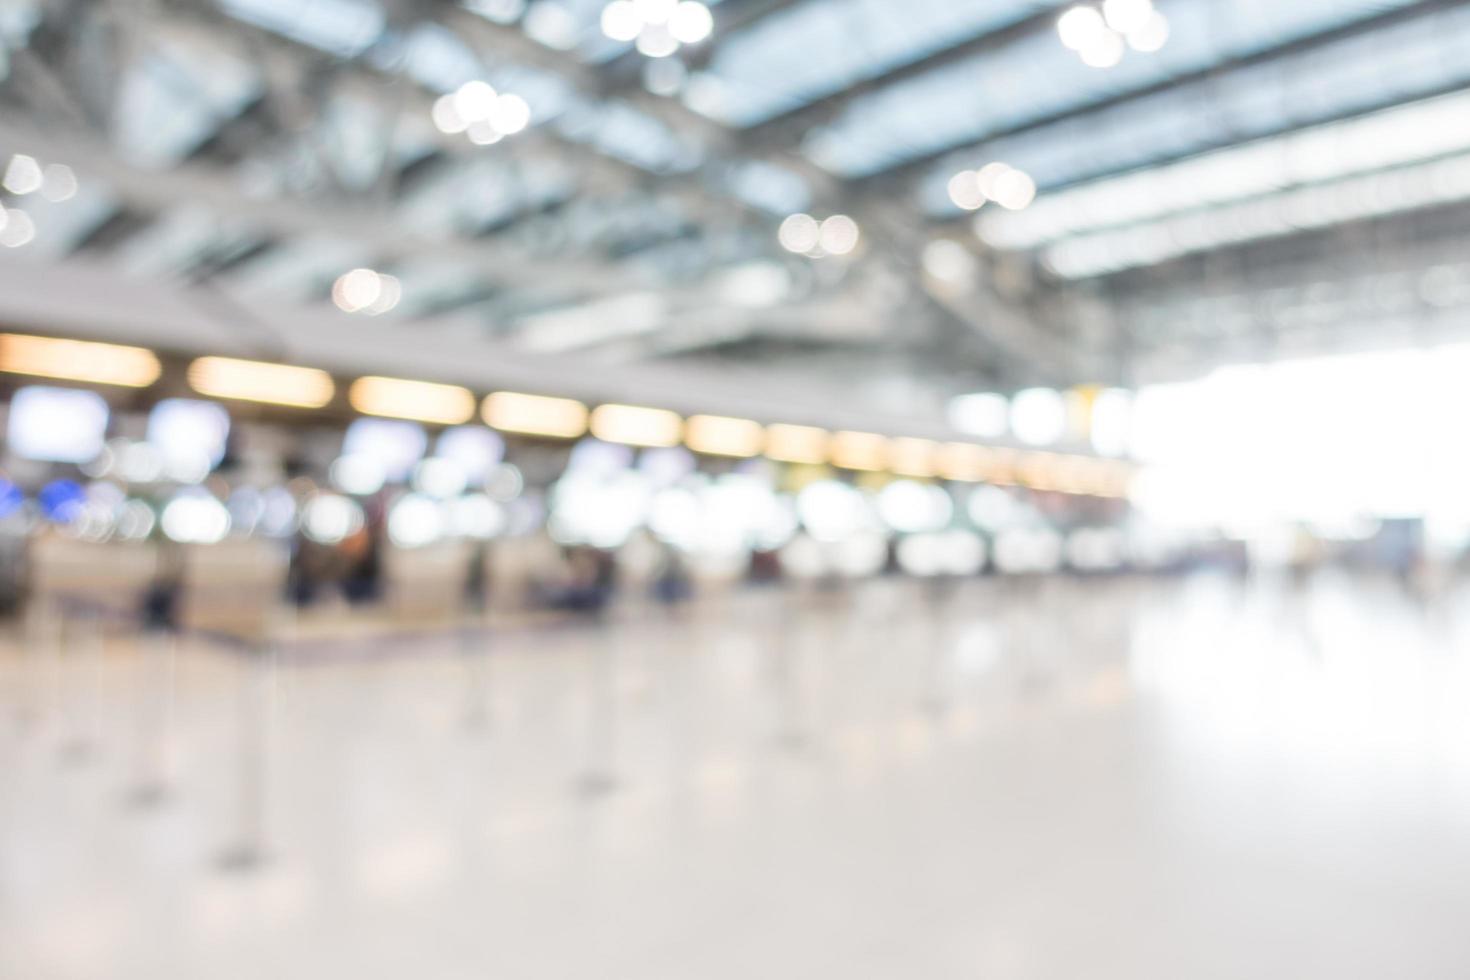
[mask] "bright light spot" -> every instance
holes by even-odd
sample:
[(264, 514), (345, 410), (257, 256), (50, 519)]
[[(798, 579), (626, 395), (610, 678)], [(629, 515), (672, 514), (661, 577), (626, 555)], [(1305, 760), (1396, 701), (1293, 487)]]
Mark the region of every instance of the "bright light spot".
[(508, 516), (504, 507), (484, 494), (471, 494), (451, 502), (449, 506), (449, 530), (455, 535), (482, 540), (497, 537), (504, 532), (508, 524)]
[(1146, 54), (1160, 50), (1168, 40), (1170, 31), (1168, 21), (1162, 13), (1155, 10), (1144, 24), (1127, 34), (1127, 42), (1135, 50)]
[(1094, 450), (1100, 454), (1110, 456), (1122, 456), (1126, 454), (1130, 438), (1130, 417), (1132, 405), (1131, 393), (1123, 389), (1111, 388), (1100, 392), (1093, 400), (1089, 427), (1091, 440)]
[(839, 541), (857, 532), (874, 526), (874, 516), (863, 494), (851, 485), (836, 481), (824, 480), (812, 483), (801, 490), (797, 497), (797, 512), (804, 527), (817, 541)]
[(893, 530), (905, 533), (939, 530), (947, 525), (952, 517), (953, 505), (948, 493), (940, 486), (899, 479), (887, 485), (878, 495), (877, 504), (878, 513), (885, 524)]
[(669, 18), (669, 30), (676, 40), (685, 44), (696, 44), (708, 38), (713, 29), (712, 15), (706, 6), (696, 0), (684, 0), (677, 5)]
[(501, 133), (507, 135), (512, 135), (525, 129), (530, 122), (531, 112), (529, 105), (522, 97), (514, 94), (506, 94), (498, 97), (495, 101), (487, 121)]
[(798, 213), (787, 217), (780, 226), (778, 237), (780, 244), (789, 251), (797, 253), (806, 253), (816, 248), (820, 240), (821, 228), (817, 220), (808, 214)]
[(36, 232), (35, 224), (28, 213), (20, 209), (12, 208), (5, 211), (5, 222), (0, 228), (0, 245), (13, 248), (24, 246), (34, 239)]
[(1034, 200), (1036, 193), (1036, 185), (1030, 176), (1017, 169), (1011, 169), (997, 177), (994, 183), (994, 196), (997, 203), (1009, 210), (1022, 210)]
[(1018, 392), (1011, 400), (1010, 422), (1012, 431), (1019, 440), (1030, 445), (1047, 445), (1059, 441), (1066, 432), (1067, 412), (1065, 400), (1061, 393), (1049, 388), (1033, 388)]
[(482, 80), (473, 80), (463, 84), (454, 94), (453, 99), (454, 108), (459, 117), (467, 122), (471, 122), (488, 120), (497, 102), (497, 94), (494, 88)]
[(982, 167), (976, 174), (976, 183), (982, 194), (991, 199), (995, 198), (997, 194), (997, 184), (999, 180), (1013, 169), (1010, 165), (999, 161), (994, 161)]
[(665, 25), (649, 25), (644, 28), (639, 35), (636, 42), (637, 51), (649, 57), (656, 58), (668, 57), (678, 50), (679, 42)]
[(436, 99), (433, 105), (431, 113), (432, 120), (437, 129), (446, 134), (456, 134), (463, 133), (468, 125), (468, 121), (461, 116), (457, 107), (455, 95), (451, 94), (445, 94)]
[(602, 32), (611, 39), (622, 42), (630, 42), (636, 39), (643, 26), (643, 19), (636, 5), (630, 0), (614, 0), (602, 10), (600, 21)]
[(947, 189), (951, 201), (958, 207), (965, 210), (977, 210), (986, 203), (987, 196), (980, 188), (977, 171), (964, 170), (954, 175), (949, 181)]
[(829, 217), (821, 222), (819, 234), (819, 244), (823, 251), (833, 255), (844, 255), (850, 253), (857, 245), (860, 233), (857, 223), (847, 215), (837, 214)]
[(1006, 396), (996, 393), (974, 393), (955, 397), (948, 403), (948, 417), (951, 425), (959, 431), (983, 438), (997, 438), (1005, 435), (1009, 423), (1010, 405)]
[(1088, 66), (1098, 68), (1111, 68), (1120, 62), (1125, 50), (1125, 44), (1121, 36), (1110, 31), (1105, 31), (1087, 43), (1079, 52), (1082, 62)]
[(966, 505), (966, 511), (972, 523), (980, 529), (994, 532), (1015, 524), (1022, 518), (1023, 508), (1007, 491), (995, 486), (978, 486), (971, 492)]
[(496, 144), (504, 138), (504, 134), (488, 122), (484, 121), (475, 121), (467, 127), (466, 133), (470, 141), (476, 145), (482, 146)]
[(63, 164), (50, 164), (44, 168), (41, 189), (42, 196), (51, 202), (58, 203), (71, 199), (78, 191), (78, 182), (71, 168)]
[(564, 544), (589, 544), (596, 547), (611, 548), (621, 546), (647, 518), (652, 496), (650, 483), (642, 473), (624, 470), (603, 479), (588, 473), (573, 473), (565, 476), (552, 488), (551, 513), (547, 528), (554, 540)]
[(343, 492), (356, 495), (371, 495), (381, 489), (386, 479), (386, 468), (381, 460), (367, 454), (356, 453), (341, 456), (332, 463), (329, 472), (330, 482)]
[(173, 541), (182, 543), (213, 544), (219, 542), (227, 535), (230, 528), (230, 514), (222, 502), (207, 493), (195, 491), (183, 493), (173, 498), (164, 508), (161, 518), (161, 524), (164, 534)]
[(431, 457), (423, 460), (416, 466), (412, 478), (412, 484), (417, 491), (430, 497), (438, 499), (446, 499), (457, 496), (467, 488), (469, 479), (465, 471), (456, 461), (443, 458)]
[(633, 0), (633, 4), (641, 20), (646, 24), (660, 24), (667, 23), (674, 15), (678, 6), (678, 0)]
[(1117, 32), (1127, 34), (1139, 29), (1147, 23), (1154, 12), (1151, 0), (1103, 0), (1102, 13), (1108, 27)]
[(389, 512), (387, 527), (390, 540), (400, 548), (422, 547), (438, 540), (444, 535), (446, 528), (445, 514), (438, 502), (424, 495), (413, 493), (404, 496), (394, 503)]
[(363, 528), (365, 517), (362, 509), (354, 500), (335, 494), (319, 494), (306, 503), (302, 516), (302, 531), (310, 539), (321, 544), (336, 544)]
[(1057, 22), (1058, 33), (1064, 45), (1074, 50), (1081, 51), (1097, 38), (1108, 31), (1102, 15), (1094, 7), (1078, 5), (1070, 8), (1061, 15)]
[(350, 313), (363, 312), (373, 316), (389, 311), (395, 307), (401, 298), (401, 284), (395, 277), (364, 268), (358, 268), (345, 273), (335, 281), (332, 292), (333, 301), (342, 311)]
[(528, 8), (522, 23), (525, 33), (536, 41), (559, 50), (568, 50), (577, 43), (581, 25), (576, 15), (563, 4), (554, 0), (539, 0)]
[(16, 195), (26, 195), (41, 189), (43, 182), (43, 174), (41, 166), (35, 158), (25, 154), (16, 154), (11, 157), (0, 183), (6, 191)]
[(381, 284), (377, 273), (370, 269), (358, 268), (343, 274), (335, 281), (333, 289), (333, 299), (335, 304), (345, 312), (358, 312), (376, 301), (381, 290)]

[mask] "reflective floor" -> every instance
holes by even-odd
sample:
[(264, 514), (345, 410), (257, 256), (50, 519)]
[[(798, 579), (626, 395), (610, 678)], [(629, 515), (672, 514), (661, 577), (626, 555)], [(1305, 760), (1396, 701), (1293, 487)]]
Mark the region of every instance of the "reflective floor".
[(1176, 582), (968, 583), (948, 596), (893, 582), (797, 601), (760, 591), (673, 618), (655, 612), (602, 626), (521, 627), (489, 637), (416, 635), (302, 643), (283, 651), (275, 669), (208, 646), (76, 641), (61, 658), (7, 644), (0, 663), (0, 978), (71, 978), (671, 978), (984, 978), (988, 980), (1465, 979), (1470, 961), (1470, 620), (1452, 600), (1426, 607), (1385, 583), (1326, 574), (1292, 592), (1208, 575)]

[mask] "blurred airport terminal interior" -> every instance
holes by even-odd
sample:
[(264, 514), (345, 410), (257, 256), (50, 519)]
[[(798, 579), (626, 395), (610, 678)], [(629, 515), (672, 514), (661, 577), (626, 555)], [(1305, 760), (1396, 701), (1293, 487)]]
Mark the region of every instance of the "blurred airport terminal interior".
[(1470, 2), (1458, 0), (0, 0), (0, 980), (253, 980), (511, 977), (1075, 980), (1463, 980), (1470, 971), (1470, 610)]

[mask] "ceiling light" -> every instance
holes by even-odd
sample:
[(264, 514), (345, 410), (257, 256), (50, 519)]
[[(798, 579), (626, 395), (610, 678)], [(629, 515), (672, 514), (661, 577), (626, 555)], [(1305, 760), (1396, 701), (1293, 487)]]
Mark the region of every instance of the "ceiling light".
[(1009, 210), (1022, 210), (1032, 202), (1036, 195), (1036, 186), (1034, 180), (1022, 171), (1012, 168), (999, 175), (994, 182), (994, 196), (997, 203)]
[(678, 0), (633, 0), (633, 4), (640, 18), (644, 24), (663, 24), (670, 20), (678, 6)]
[(694, 415), (685, 422), (685, 443), (689, 449), (702, 453), (736, 457), (750, 457), (760, 453), (764, 442), (764, 428), (758, 423), (749, 419), (704, 415)]
[(355, 381), (349, 390), (349, 401), (354, 409), (365, 414), (447, 425), (462, 424), (474, 416), (476, 399), (469, 390), (458, 386), (368, 375)]
[(384, 292), (384, 277), (375, 271), (367, 268), (357, 268), (339, 276), (333, 285), (332, 298), (335, 304), (342, 310), (349, 313), (367, 312), (379, 302)]
[(522, 97), (512, 94), (505, 94), (498, 97), (492, 107), (487, 121), (503, 134), (512, 135), (525, 129), (531, 118), (530, 107)]
[(1108, 30), (1101, 13), (1093, 7), (1079, 5), (1070, 8), (1061, 15), (1057, 22), (1057, 29), (1062, 42), (1066, 47), (1080, 52)]
[(993, 161), (980, 168), (975, 175), (976, 185), (979, 191), (984, 197), (993, 199), (996, 192), (996, 184), (998, 180), (1012, 169), (1008, 164), (998, 161)]
[(630, 0), (614, 0), (602, 10), (600, 21), (602, 31), (610, 39), (623, 42), (630, 42), (636, 39), (643, 26), (643, 19), (636, 5)]
[(977, 172), (971, 170), (963, 170), (952, 177), (948, 184), (948, 193), (951, 201), (958, 207), (965, 210), (977, 210), (986, 203), (987, 195), (980, 189)]
[(857, 223), (851, 218), (842, 214), (828, 216), (820, 225), (819, 244), (821, 249), (830, 255), (844, 255), (850, 253), (857, 245), (860, 233)]
[(782, 223), (778, 232), (778, 239), (781, 245), (789, 251), (797, 253), (807, 253), (817, 247), (820, 239), (820, 226), (816, 219), (807, 214), (798, 213), (788, 216)]
[(156, 381), (162, 371), (159, 360), (151, 351), (136, 347), (17, 334), (0, 334), (0, 371), (65, 380), (130, 387), (146, 387)]
[(1088, 42), (1079, 52), (1082, 62), (1088, 66), (1098, 68), (1109, 68), (1118, 64), (1124, 54), (1125, 44), (1121, 36), (1110, 31), (1104, 31)]
[(1139, 29), (1149, 20), (1154, 11), (1151, 0), (1103, 0), (1102, 13), (1107, 26), (1118, 33), (1126, 34)]
[(36, 230), (34, 222), (26, 211), (18, 208), (4, 210), (4, 221), (0, 225), (0, 244), (13, 249), (26, 245), (35, 238)]
[(643, 28), (636, 41), (636, 47), (639, 52), (651, 58), (663, 58), (671, 55), (679, 48), (679, 43), (666, 26), (662, 25), (650, 25)]
[(966, 443), (952, 442), (943, 445), (937, 453), (936, 466), (939, 475), (946, 480), (968, 482), (980, 482), (986, 479), (989, 472), (991, 456), (988, 450), (980, 446)]
[(15, 154), (10, 159), (0, 183), (6, 191), (16, 195), (24, 195), (32, 193), (40, 189), (43, 183), (43, 173), (40, 164), (34, 157), (24, 154)]
[(875, 471), (884, 469), (888, 461), (888, 440), (882, 435), (864, 432), (840, 431), (833, 436), (830, 449), (831, 460), (834, 465), (847, 469)]
[(683, 0), (675, 8), (669, 19), (669, 30), (676, 40), (685, 44), (696, 44), (709, 37), (713, 29), (713, 19), (708, 7), (696, 0)]
[(588, 414), (586, 406), (580, 402), (570, 399), (511, 392), (494, 392), (484, 400), (481, 413), (484, 421), (494, 428), (504, 431), (563, 438), (576, 438), (586, 431)]
[(765, 454), (770, 459), (783, 462), (818, 464), (826, 462), (828, 449), (831, 437), (827, 431), (816, 427), (778, 423), (767, 426)]
[(604, 441), (636, 446), (657, 447), (672, 446), (679, 443), (682, 433), (682, 421), (676, 413), (662, 409), (616, 404), (604, 404), (593, 410), (590, 419), (590, 430), (595, 437)]
[(445, 94), (436, 99), (432, 107), (431, 116), (433, 122), (437, 129), (446, 134), (456, 134), (463, 133), (468, 125), (468, 121), (461, 116), (457, 107), (454, 94)]
[(64, 164), (54, 163), (44, 167), (41, 189), (42, 196), (53, 203), (59, 203), (71, 199), (78, 191), (78, 182), (72, 169)]
[(319, 369), (222, 357), (211, 356), (197, 359), (188, 368), (188, 381), (195, 391), (207, 396), (317, 409), (330, 401), (336, 391), (330, 375)]
[(483, 80), (473, 80), (462, 84), (453, 96), (454, 107), (460, 118), (470, 122), (488, 119), (494, 108), (497, 97), (496, 90)]
[(713, 18), (706, 4), (693, 0), (613, 0), (602, 9), (600, 22), (603, 33), (614, 41), (634, 42), (638, 51), (651, 58), (664, 58), (676, 52), (682, 44), (697, 44), (708, 38), (713, 31)]
[(948, 417), (951, 425), (961, 432), (984, 438), (997, 438), (1006, 434), (1009, 421), (1010, 404), (1006, 396), (998, 393), (983, 392), (961, 395), (951, 399), (948, 405)]
[(1144, 23), (1126, 34), (1127, 43), (1135, 50), (1144, 53), (1159, 51), (1169, 39), (1169, 23), (1161, 12), (1155, 10)]
[(896, 474), (909, 477), (926, 478), (934, 476), (936, 472), (936, 455), (940, 445), (932, 440), (916, 438), (896, 438), (889, 444), (889, 469)]

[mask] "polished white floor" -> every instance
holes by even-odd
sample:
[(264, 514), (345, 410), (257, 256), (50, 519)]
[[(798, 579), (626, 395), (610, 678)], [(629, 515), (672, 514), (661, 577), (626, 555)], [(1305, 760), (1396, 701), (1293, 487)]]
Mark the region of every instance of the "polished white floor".
[[(1169, 583), (969, 584), (945, 601), (891, 583), (796, 604), (764, 592), (686, 618), (514, 632), (480, 647), (443, 636), (313, 645), (282, 656), (270, 701), (263, 864), (223, 868), (218, 857), (243, 831), (239, 791), (258, 679), (244, 660), (201, 646), (178, 651), (169, 686), (167, 655), (118, 642), (97, 656), (78, 643), (60, 661), (0, 652), (0, 979), (239, 980), (462, 978), (1157, 980), (1465, 980), (1470, 964), (1470, 631), (1452, 602), (1425, 609), (1384, 584), (1324, 574), (1299, 596), (1210, 576)], [(149, 805), (132, 790), (163, 773), (170, 792)]]

